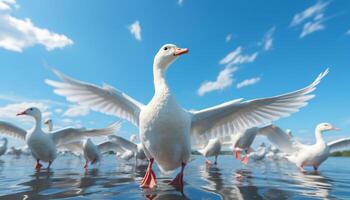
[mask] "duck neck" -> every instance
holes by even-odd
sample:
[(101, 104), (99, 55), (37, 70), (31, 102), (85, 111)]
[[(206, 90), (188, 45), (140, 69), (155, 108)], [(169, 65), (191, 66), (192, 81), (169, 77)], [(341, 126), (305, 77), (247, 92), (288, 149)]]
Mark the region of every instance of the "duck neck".
[(160, 67), (159, 67), (157, 63), (155, 63), (153, 69), (154, 81), (154, 85), (155, 91), (156, 93), (161, 92), (167, 89), (168, 89), (168, 87), (165, 76), (165, 70)]
[(7, 147), (8, 141), (7, 139), (4, 139), (4, 147)]
[(41, 116), (33, 116), (35, 120), (35, 123), (34, 130), (41, 130)]
[(315, 134), (316, 140), (316, 144), (324, 144), (325, 142), (322, 136), (322, 131), (317, 129), (316, 127)]

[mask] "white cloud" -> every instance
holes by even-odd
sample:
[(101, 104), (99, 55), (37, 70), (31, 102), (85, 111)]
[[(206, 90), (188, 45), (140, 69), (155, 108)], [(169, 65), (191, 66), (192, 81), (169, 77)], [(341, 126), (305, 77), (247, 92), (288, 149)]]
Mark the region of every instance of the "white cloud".
[(319, 31), (325, 29), (324, 23), (323, 25), (322, 22), (323, 21), (318, 20), (314, 21), (308, 22), (304, 24), (303, 29), (300, 35), (300, 38), (302, 38), (314, 32)]
[(183, 6), (183, 0), (177, 0), (177, 4), (181, 6), (182, 4)]
[(253, 78), (244, 80), (236, 85), (237, 89), (238, 89), (251, 85), (253, 85), (259, 82), (261, 79), (260, 77), (255, 77)]
[(350, 28), (346, 33), (346, 35), (350, 35)]
[(31, 118), (26, 116), (22, 117), (20, 117), (16, 116), (16, 114), (25, 110), (31, 107), (36, 107), (40, 109), (42, 113), (43, 119), (48, 118), (53, 114), (49, 111), (50, 106), (45, 104), (41, 102), (24, 102), (20, 103), (11, 103), (4, 106), (0, 107), (0, 119), (13, 120), (27, 121), (25, 122), (32, 121), (32, 119)]
[(232, 34), (228, 34), (225, 38), (225, 40), (226, 42), (230, 42), (232, 39)]
[(312, 18), (317, 15), (321, 13), (323, 13), (327, 6), (328, 6), (329, 2), (326, 2), (318, 1), (316, 4), (308, 8), (302, 12), (301, 13), (297, 13), (293, 18), (292, 22), (291, 22), (290, 26), (295, 26), (299, 25), (306, 20)]
[(267, 51), (272, 49), (273, 45), (273, 37), (276, 27), (273, 27), (269, 29), (264, 36), (264, 37), (261, 43), (259, 44), (262, 45), (264, 50)]
[(43, 28), (36, 27), (29, 18), (21, 19), (15, 17), (11, 15), (13, 8), (19, 7), (14, 0), (6, 0), (4, 1), (0, 1), (0, 47), (8, 50), (18, 52), (22, 52), (25, 48), (40, 44), (44, 46), (49, 51), (58, 48), (62, 48), (68, 45), (72, 45), (73, 41), (65, 35), (55, 33)]
[(63, 115), (63, 116), (70, 117), (74, 117), (85, 116), (89, 114), (90, 110), (90, 109), (84, 106), (76, 105), (72, 105), (74, 106), (71, 106), (67, 109)]
[(55, 110), (56, 114), (57, 112), (58, 114), (63, 112), (64, 111), (60, 108), (56, 108)]
[(219, 62), (219, 64), (226, 64), (229, 66), (230, 66), (247, 63), (254, 62), (258, 54), (258, 52), (253, 53), (249, 55), (250, 54), (242, 54), (242, 50), (241, 46), (239, 46), (233, 51), (228, 54), (222, 59)]
[(208, 81), (203, 83), (197, 91), (198, 95), (202, 96), (207, 93), (210, 92), (217, 90), (222, 90), (232, 85), (233, 81), (233, 73), (239, 69), (237, 67), (233, 67), (227, 66), (229, 67), (226, 67), (220, 72), (215, 81)]
[(302, 12), (295, 15), (290, 25), (291, 27), (298, 26), (303, 24), (302, 29), (302, 31), (299, 37), (302, 38), (308, 35), (317, 31), (323, 30), (325, 29), (325, 25), (323, 24), (324, 20), (325, 22), (324, 15), (325, 10), (329, 4), (329, 2), (325, 2), (319, 1), (316, 4), (308, 8)]
[(136, 21), (130, 25), (129, 28), (130, 33), (134, 36), (136, 40), (141, 41), (141, 27), (139, 21)]

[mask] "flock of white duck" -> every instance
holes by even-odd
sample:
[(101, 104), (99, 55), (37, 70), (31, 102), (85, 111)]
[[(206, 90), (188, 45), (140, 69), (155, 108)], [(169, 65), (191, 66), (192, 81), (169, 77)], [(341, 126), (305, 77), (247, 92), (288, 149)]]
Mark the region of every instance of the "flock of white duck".
[[(231, 147), (235, 157), (246, 165), (249, 159), (256, 160), (261, 160), (265, 158), (276, 159), (284, 158), (294, 163), (303, 172), (305, 166), (313, 166), (316, 171), (321, 163), (326, 160), (332, 151), (349, 146), (350, 138), (341, 139), (327, 144), (322, 137), (322, 133), (339, 129), (328, 123), (320, 123), (315, 130), (316, 143), (312, 145), (302, 144), (293, 138), (290, 132), (284, 131), (271, 123), (281, 118), (286, 117), (307, 105), (308, 101), (314, 97), (312, 93), (320, 82), (328, 74), (328, 69), (317, 77), (314, 82), (302, 89), (292, 92), (276, 96), (245, 101), (238, 99), (198, 111), (190, 111), (185, 109), (178, 104), (166, 81), (166, 71), (173, 62), (183, 54), (187, 53), (188, 49), (166, 43), (156, 54), (153, 65), (154, 87), (155, 91), (153, 97), (147, 105), (143, 104), (108, 85), (100, 87), (95, 85), (75, 80), (64, 75), (56, 70), (52, 70), (61, 81), (46, 80), (47, 84), (53, 87), (56, 94), (66, 97), (68, 101), (74, 102), (91, 109), (129, 121), (139, 129), (140, 144), (135, 143), (137, 136), (133, 136), (128, 140), (112, 134), (117, 132), (121, 125), (117, 122), (105, 128), (97, 129), (73, 128), (53, 129), (53, 124), (51, 120), (44, 121), (48, 131), (44, 131), (42, 127), (42, 116), (40, 110), (33, 107), (17, 114), (31, 116), (35, 122), (34, 127), (28, 131), (7, 122), (0, 121), (0, 134), (11, 136), (25, 141), (27, 148), (17, 149), (13, 147), (9, 152), (16, 155), (23, 153), (31, 154), (36, 160), (36, 169), (40, 170), (42, 166), (41, 162), (47, 162), (49, 168), (56, 157), (58, 151), (83, 155), (86, 161), (84, 168), (101, 160), (101, 154), (113, 150), (120, 159), (148, 160), (148, 167), (140, 187), (151, 188), (157, 186), (157, 179), (152, 167), (154, 161), (162, 172), (171, 171), (181, 167), (180, 173), (169, 183), (175, 186), (183, 186), (184, 169), (190, 158), (192, 151), (196, 150), (205, 157), (208, 165), (212, 164), (207, 157), (215, 157), (214, 164), (217, 164), (217, 158), (221, 151), (222, 146), (227, 145)], [(250, 147), (257, 135), (264, 135), (275, 146), (267, 148), (263, 144), (255, 151)], [(91, 137), (108, 136), (106, 141), (97, 145), (92, 142)], [(0, 149), (0, 155), (4, 154), (7, 148), (7, 139), (5, 139)]]

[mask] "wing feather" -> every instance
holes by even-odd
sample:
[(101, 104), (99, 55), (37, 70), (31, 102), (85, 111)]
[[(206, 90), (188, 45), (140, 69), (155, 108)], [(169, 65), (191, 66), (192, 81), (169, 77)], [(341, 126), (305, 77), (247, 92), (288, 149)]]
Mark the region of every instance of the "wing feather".
[[(209, 108), (197, 111), (189, 111), (192, 115), (192, 124), (191, 129), (192, 139), (198, 139), (205, 135), (212, 137), (218, 136), (218, 131), (225, 136), (236, 133), (240, 131), (243, 131), (252, 127), (260, 126), (263, 124), (270, 123), (283, 117), (287, 117), (293, 113), (297, 112), (303, 107), (307, 105), (308, 101), (316, 95), (311, 94), (316, 88), (316, 87), (324, 77), (328, 74), (329, 70), (327, 69), (316, 78), (311, 84), (304, 88), (296, 91), (272, 97), (255, 99), (254, 100), (242, 101), (242, 99), (238, 99)], [(222, 129), (221, 127), (227, 124), (231, 127), (228, 129)]]
[(10, 123), (2, 121), (0, 121), (0, 134), (2, 134), (17, 138), (24, 140), (25, 140), (26, 135), (27, 131), (14, 125)]
[(119, 130), (121, 126), (121, 122), (116, 122), (111, 125), (105, 128), (98, 129), (94, 129), (74, 128), (65, 128), (57, 131), (51, 132), (51, 136), (55, 144), (59, 146), (67, 143), (71, 143), (77, 141), (90, 137), (107, 136), (112, 134)]
[(93, 110), (107, 114), (120, 117), (120, 118), (128, 120), (136, 126), (138, 126), (139, 122), (139, 115), (141, 110), (144, 105), (136, 101), (136, 100), (106, 84), (101, 87), (91, 84), (79, 81), (66, 76), (60, 72), (52, 68), (53, 72), (64, 82), (59, 82), (51, 80), (44, 80), (47, 84), (55, 88), (54, 91), (57, 94), (66, 97), (67, 100), (90, 108)]
[(341, 150), (348, 149), (350, 148), (350, 138), (344, 138), (334, 141), (328, 143), (328, 145), (330, 148), (330, 152), (333, 152)]

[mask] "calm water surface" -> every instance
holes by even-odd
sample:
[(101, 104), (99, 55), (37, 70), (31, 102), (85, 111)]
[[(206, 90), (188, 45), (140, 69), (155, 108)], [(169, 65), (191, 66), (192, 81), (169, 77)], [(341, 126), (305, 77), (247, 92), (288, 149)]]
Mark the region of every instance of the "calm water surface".
[(292, 164), (285, 162), (268, 162), (250, 163), (244, 167), (231, 156), (220, 156), (218, 166), (206, 167), (203, 158), (195, 155), (193, 162), (189, 163), (185, 171), (185, 179), (186, 185), (182, 191), (167, 185), (174, 174), (160, 174), (156, 168), (158, 179), (158, 188), (154, 190), (143, 190), (138, 187), (147, 166), (134, 167), (134, 163), (118, 162), (113, 155), (106, 156), (98, 168), (92, 168), (85, 172), (82, 168), (84, 160), (71, 156), (61, 156), (56, 159), (50, 172), (44, 171), (38, 173), (33, 170), (34, 160), (28, 156), (18, 158), (8, 155), (0, 157), (0, 199), (10, 200), (15, 199), (107, 199), (164, 199), (168, 200), (177, 199), (201, 199), (205, 200), (214, 199), (274, 199), (278, 200), (289, 199), (350, 199), (350, 158), (329, 158), (320, 169), (321, 173), (313, 173), (301, 174)]

